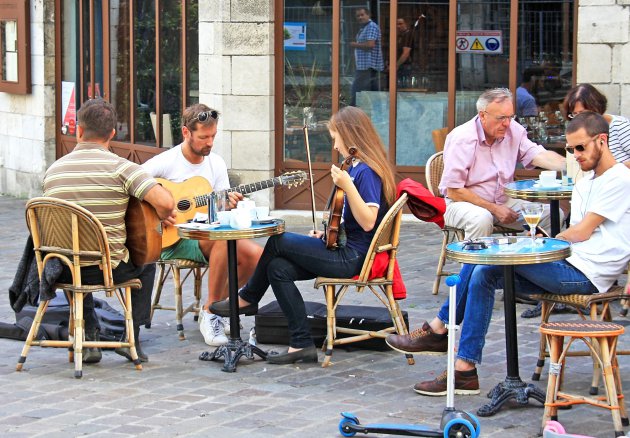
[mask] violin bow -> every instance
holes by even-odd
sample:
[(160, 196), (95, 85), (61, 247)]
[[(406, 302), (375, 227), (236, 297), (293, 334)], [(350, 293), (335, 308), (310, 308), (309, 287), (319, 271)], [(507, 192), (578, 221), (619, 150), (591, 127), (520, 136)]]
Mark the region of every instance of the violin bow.
[(310, 150), (308, 134), (308, 128), (306, 124), (303, 127), (304, 136), (305, 136), (306, 153), (309, 172), (309, 176), (311, 192), (311, 200), (313, 228), (314, 231), (317, 231), (317, 228), (315, 214), (316, 209), (315, 204), (314, 186), (312, 165), (310, 155)]

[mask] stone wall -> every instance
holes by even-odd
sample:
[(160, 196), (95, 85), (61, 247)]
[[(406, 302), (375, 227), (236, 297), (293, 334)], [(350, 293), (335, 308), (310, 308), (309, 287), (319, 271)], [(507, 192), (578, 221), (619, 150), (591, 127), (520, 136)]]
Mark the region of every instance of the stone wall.
[[(214, 150), (224, 158), (230, 170), (230, 176), (233, 183), (250, 183), (272, 177), (274, 164), (273, 119), (273, 75), (274, 67), (273, 44), (273, 0), (216, 0), (209, 2), (199, 2), (199, 33), (200, 37), (199, 56), (200, 71), (199, 75), (200, 101), (221, 111), (218, 133)], [(273, 190), (254, 193), (253, 198), (261, 205), (273, 205)]]
[(608, 99), (608, 113), (630, 116), (630, 63), (626, 60), (630, 59), (630, 0), (580, 0), (578, 16), (578, 42), (577, 83), (591, 83), (606, 95)]
[(55, 124), (54, 65), (54, 0), (31, 0), (30, 5), (32, 93), (27, 95), (17, 95), (6, 93), (0, 93), (0, 193), (21, 197), (31, 197), (41, 194), (41, 181), (46, 168), (55, 160)]

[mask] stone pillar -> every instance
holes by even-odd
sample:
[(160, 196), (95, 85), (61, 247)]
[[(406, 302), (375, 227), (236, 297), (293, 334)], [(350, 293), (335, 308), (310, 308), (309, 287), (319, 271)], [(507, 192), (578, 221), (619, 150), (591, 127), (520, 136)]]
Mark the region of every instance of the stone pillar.
[[(199, 3), (199, 83), (200, 101), (220, 111), (219, 133), (216, 138), (214, 150), (224, 158), (230, 170), (230, 178), (233, 184), (255, 182), (272, 177), (274, 168), (273, 115), (273, 71), (274, 67), (273, 44), (273, 0), (214, 0)], [(252, 198), (260, 205), (273, 205), (273, 190), (265, 190), (254, 194)]]
[(18, 95), (0, 92), (0, 193), (21, 197), (33, 197), (41, 194), (41, 184), (45, 170), (55, 160), (55, 75), (54, 52), (55, 48), (54, 27), (54, 0), (30, 0), (30, 28), (32, 93), (27, 95)]
[(608, 100), (608, 112), (612, 114), (618, 114), (630, 116), (630, 66), (627, 61), (630, 56), (630, 0), (580, 0), (578, 15), (577, 83), (590, 83), (596, 87), (605, 94)]

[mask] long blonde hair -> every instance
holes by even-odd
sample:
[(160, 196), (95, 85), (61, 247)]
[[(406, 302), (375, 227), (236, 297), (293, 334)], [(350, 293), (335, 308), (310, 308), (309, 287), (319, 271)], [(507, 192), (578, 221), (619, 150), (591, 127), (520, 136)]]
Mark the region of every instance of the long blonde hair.
[(333, 131), (339, 135), (347, 148), (354, 147), (358, 150), (354, 156), (367, 165), (381, 178), (384, 195), (389, 207), (395, 202), (396, 194), (394, 175), (391, 165), (387, 158), (384, 146), (370, 119), (365, 112), (355, 107), (349, 106), (341, 109), (331, 117), (328, 123), (329, 130)]

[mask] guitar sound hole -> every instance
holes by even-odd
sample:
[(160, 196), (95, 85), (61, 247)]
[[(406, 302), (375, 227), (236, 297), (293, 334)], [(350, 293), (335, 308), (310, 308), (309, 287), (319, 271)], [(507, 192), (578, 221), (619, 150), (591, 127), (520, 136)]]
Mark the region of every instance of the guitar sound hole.
[(191, 204), (190, 201), (186, 200), (180, 200), (177, 204), (177, 209), (181, 212), (183, 212), (188, 210), (191, 208)]

